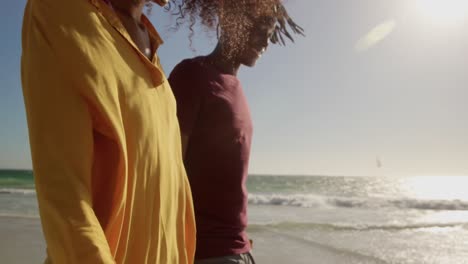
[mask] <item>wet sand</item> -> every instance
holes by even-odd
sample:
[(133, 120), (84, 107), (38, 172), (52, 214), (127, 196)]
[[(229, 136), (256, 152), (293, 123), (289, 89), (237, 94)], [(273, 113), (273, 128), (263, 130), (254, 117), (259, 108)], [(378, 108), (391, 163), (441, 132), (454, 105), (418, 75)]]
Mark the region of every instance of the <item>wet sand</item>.
[[(258, 264), (266, 263), (273, 264), (311, 264), (315, 263), (326, 264), (333, 264), (344, 263), (348, 264), (359, 263), (380, 263), (371, 259), (367, 259), (345, 252), (334, 249), (328, 248), (319, 244), (314, 244), (267, 230), (256, 229), (250, 231), (250, 236), (254, 241), (254, 247), (253, 254)], [(0, 216), (0, 249), (1, 263), (8, 264), (41, 263), (45, 260), (46, 251), (39, 218), (28, 218), (8, 216)]]

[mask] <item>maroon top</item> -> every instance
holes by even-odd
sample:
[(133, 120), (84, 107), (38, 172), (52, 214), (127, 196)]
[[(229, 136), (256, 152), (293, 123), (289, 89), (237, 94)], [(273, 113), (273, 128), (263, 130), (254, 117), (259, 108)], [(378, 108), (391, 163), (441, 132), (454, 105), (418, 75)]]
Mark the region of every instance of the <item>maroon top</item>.
[(238, 78), (232, 75), (222, 74), (214, 67), (204, 62), (205, 57), (199, 57), (192, 59), (184, 60), (176, 66), (169, 78), (170, 83), (177, 101), (177, 110), (182, 133), (189, 136), (189, 140), (184, 160), (193, 195), (197, 228), (197, 240), (196, 259), (200, 259), (245, 253), (250, 251), (250, 245), (245, 230), (247, 223), (247, 196), (246, 183), (252, 135), (252, 122), (247, 102)]

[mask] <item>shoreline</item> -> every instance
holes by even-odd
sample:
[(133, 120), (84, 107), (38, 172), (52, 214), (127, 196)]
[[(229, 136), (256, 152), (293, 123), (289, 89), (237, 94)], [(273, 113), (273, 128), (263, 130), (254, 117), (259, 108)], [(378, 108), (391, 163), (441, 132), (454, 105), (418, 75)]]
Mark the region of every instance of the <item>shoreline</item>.
[[(248, 230), (250, 236), (254, 241), (254, 247), (252, 253), (255, 258), (257, 263), (284, 264), (282, 263), (295, 264), (308, 264), (313, 263), (330, 264), (345, 263), (349, 264), (366, 263), (383, 263), (344, 252), (309, 243), (304, 242), (299, 239), (292, 238), (266, 229)], [(0, 215), (0, 236), (4, 238), (0, 243), (0, 253), (3, 263), (11, 264), (34, 263), (40, 263), (45, 260), (46, 252), (46, 245), (43, 236), (39, 217), (31, 216)]]

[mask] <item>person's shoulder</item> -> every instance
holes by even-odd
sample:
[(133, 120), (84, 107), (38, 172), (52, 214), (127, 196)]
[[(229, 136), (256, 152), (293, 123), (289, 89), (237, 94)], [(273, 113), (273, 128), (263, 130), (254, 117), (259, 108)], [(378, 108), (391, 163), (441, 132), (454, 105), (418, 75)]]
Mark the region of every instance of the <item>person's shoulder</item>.
[(179, 93), (187, 94), (202, 93), (210, 86), (210, 82), (204, 64), (204, 57), (202, 56), (197, 57), (185, 59), (178, 63), (174, 68), (170, 74), (168, 80), (172, 88), (176, 95)]
[(201, 79), (205, 71), (203, 64), (204, 57), (200, 56), (200, 57), (189, 58), (183, 60), (176, 65), (170, 74), (169, 79), (171, 81), (184, 80), (189, 81), (193, 81), (196, 79)]
[(71, 0), (67, 1), (59, 0), (29, 0), (24, 14), (23, 31), (23, 37), (26, 41), (31, 38), (31, 32), (39, 32), (40, 37), (44, 39), (59, 53), (63, 51), (68, 53), (72, 50), (79, 54), (81, 50), (84, 56), (87, 52), (86, 50), (96, 43), (101, 36), (99, 27), (103, 22), (97, 7), (92, 5), (92, 1), (86, 0)]
[(177, 74), (183, 73), (188, 74), (190, 73), (199, 72), (200, 70), (203, 66), (204, 57), (203, 56), (200, 56), (196, 57), (185, 59), (178, 63), (174, 68), (173, 73), (179, 73)]
[(41, 21), (44, 19), (49, 22), (52, 27), (52, 22), (61, 22), (59, 29), (70, 24), (86, 24), (85, 22), (89, 17), (91, 11), (98, 11), (98, 7), (97, 2), (93, 9), (92, 0), (70, 0), (66, 1), (60, 0), (28, 0), (25, 13), (24, 14), (25, 17), (32, 16)]

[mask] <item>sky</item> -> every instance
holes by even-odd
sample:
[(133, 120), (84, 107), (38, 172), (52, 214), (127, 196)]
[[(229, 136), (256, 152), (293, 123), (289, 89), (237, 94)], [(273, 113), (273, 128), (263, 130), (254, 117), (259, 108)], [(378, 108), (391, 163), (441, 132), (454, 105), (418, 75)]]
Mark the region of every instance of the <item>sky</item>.
[[(305, 175), (379, 176), (468, 175), (468, 88), (468, 4), (465, 0), (290, 0), (285, 2), (290, 15), (306, 30), (306, 38), (297, 37), (296, 42), (285, 47), (271, 46), (254, 68), (242, 68), (239, 75), (250, 105), (254, 126), (254, 134), (249, 173), (262, 174)], [(0, 48), (0, 168), (31, 169), (28, 134), (20, 81), (21, 32), (22, 14), (26, 0), (6, 1), (0, 10), (0, 31), (3, 35)], [(186, 29), (174, 32), (169, 29), (173, 20), (155, 6), (151, 18), (165, 40), (165, 44), (158, 50), (164, 70), (168, 74), (177, 63), (185, 58), (205, 54), (211, 51), (216, 42), (212, 37), (199, 31), (190, 48)]]

